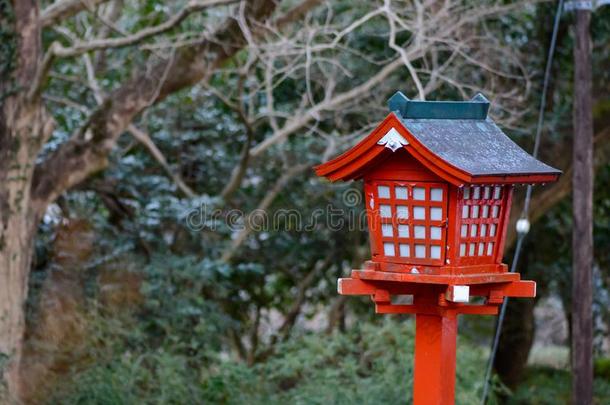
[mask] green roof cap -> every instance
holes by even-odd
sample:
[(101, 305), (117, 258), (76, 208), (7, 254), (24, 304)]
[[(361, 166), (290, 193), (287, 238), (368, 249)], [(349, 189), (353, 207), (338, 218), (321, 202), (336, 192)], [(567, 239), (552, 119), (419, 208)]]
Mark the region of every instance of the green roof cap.
[(398, 91), (388, 100), (388, 106), (390, 110), (398, 114), (401, 118), (408, 119), (461, 119), (482, 120), (486, 119), (490, 103), (481, 93), (477, 93), (470, 101), (427, 101), (409, 100), (402, 92)]

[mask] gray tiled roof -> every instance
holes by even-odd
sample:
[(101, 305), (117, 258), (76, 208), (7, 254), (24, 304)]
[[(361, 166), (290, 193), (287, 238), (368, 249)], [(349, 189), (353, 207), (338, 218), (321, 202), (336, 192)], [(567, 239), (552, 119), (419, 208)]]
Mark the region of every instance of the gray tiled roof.
[(496, 175), (542, 174), (558, 174), (562, 172), (537, 160), (522, 149), (506, 135), (487, 115), (489, 103), (485, 97), (479, 94), (469, 101), (458, 102), (454, 101), (412, 101), (398, 91), (388, 102), (390, 108), (401, 120), (405, 126), (425, 147), (448, 163), (465, 171), (473, 176)]
[(450, 164), (459, 168), (474, 176), (486, 175), (521, 174), (558, 174), (562, 172), (535, 159), (504, 134), (490, 118), (483, 120), (459, 119), (400, 119), (406, 127), (424, 146)]

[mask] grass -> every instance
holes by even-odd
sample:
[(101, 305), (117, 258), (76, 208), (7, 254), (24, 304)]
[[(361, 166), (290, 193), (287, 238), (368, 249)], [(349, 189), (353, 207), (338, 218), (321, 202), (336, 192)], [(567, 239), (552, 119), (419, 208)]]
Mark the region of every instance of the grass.
[[(524, 380), (514, 392), (508, 401), (508, 405), (560, 405), (564, 404), (569, 405), (571, 402), (571, 374), (569, 370), (552, 368), (547, 366), (533, 366), (528, 369)], [(594, 404), (610, 404), (610, 380), (605, 378), (597, 377), (594, 383)]]

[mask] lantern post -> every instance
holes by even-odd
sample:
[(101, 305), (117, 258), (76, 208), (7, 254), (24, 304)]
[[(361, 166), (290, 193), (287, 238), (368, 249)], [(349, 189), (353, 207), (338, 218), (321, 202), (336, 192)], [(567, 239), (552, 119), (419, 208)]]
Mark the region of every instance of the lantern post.
[[(531, 298), (537, 294), (535, 281), (521, 280), (519, 273), (511, 273), (501, 261), (514, 186), (518, 184), (536, 184), (556, 181), (561, 172), (533, 158), (508, 138), (488, 116), (489, 102), (481, 93), (468, 101), (412, 101), (398, 91), (388, 102), (390, 113), (373, 132), (348, 151), (316, 168), (316, 173), (333, 181), (364, 180), (364, 192), (370, 238), (371, 258), (362, 268), (352, 270), (350, 277), (338, 279), (338, 294), (370, 296), (379, 314), (415, 314), (416, 323), (413, 395), (414, 405), (453, 404), (455, 396), (456, 345), (459, 314), (496, 315), (505, 297)], [(412, 303), (406, 304), (393, 302), (392, 296), (412, 296)], [(473, 297), (483, 297), (475, 303)]]

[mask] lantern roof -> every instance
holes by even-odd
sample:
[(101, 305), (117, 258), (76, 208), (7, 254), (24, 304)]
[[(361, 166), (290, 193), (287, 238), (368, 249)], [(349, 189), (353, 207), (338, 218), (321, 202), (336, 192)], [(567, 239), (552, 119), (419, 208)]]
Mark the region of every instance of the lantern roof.
[(560, 171), (534, 158), (516, 144), (488, 117), (489, 101), (480, 93), (468, 101), (424, 101), (410, 100), (399, 91), (387, 101), (391, 112), (375, 130), (351, 149), (334, 159), (316, 167), (316, 173), (333, 181), (363, 178), (367, 171), (400, 149), (404, 149), (430, 170), (449, 182), (459, 186), (470, 183), (526, 183), (530, 184), (554, 181), (560, 175)]

